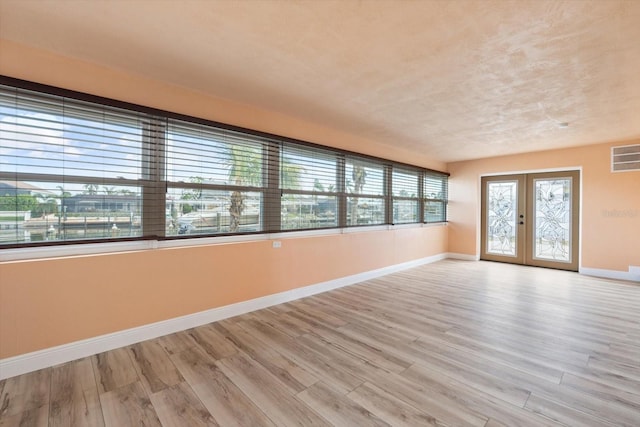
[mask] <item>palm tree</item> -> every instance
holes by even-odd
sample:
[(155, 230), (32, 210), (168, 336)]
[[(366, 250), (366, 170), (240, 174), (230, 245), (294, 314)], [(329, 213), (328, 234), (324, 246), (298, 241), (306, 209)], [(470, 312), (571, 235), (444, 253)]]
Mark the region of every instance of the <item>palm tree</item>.
[(86, 190), (82, 192), (85, 194), (91, 195), (95, 195), (98, 193), (99, 187), (98, 185), (94, 184), (86, 184), (83, 186), (85, 189)]
[[(262, 176), (263, 172), (262, 159), (262, 152), (260, 147), (254, 147), (231, 145), (229, 151), (229, 182), (236, 185), (243, 186), (253, 186), (258, 187), (262, 186)], [(289, 161), (283, 158), (280, 165), (280, 188), (297, 189), (300, 185), (300, 177), (304, 169), (301, 166), (293, 164)], [(237, 232), (239, 228), (241, 216), (245, 207), (244, 202), (244, 196), (241, 191), (237, 190), (231, 193), (229, 210), (230, 216), (229, 232)]]
[(300, 185), (300, 177), (304, 170), (302, 166), (294, 164), (287, 160), (283, 159), (280, 166), (281, 168), (280, 180), (280, 184), (281, 188), (294, 189), (299, 189)]
[[(324, 185), (316, 178), (315, 178), (313, 187), (314, 191), (320, 192), (324, 192), (325, 190)], [(316, 207), (317, 209), (318, 199), (318, 195), (314, 193), (313, 197), (314, 207)]]
[(70, 197), (71, 197), (71, 193), (67, 191), (65, 191), (63, 186), (59, 185), (56, 188), (60, 191), (60, 195), (58, 196), (60, 199), (64, 199)]
[[(229, 181), (233, 184), (241, 186), (260, 186), (262, 182), (262, 156), (260, 147), (252, 147), (232, 145), (229, 151), (229, 163), (230, 167), (229, 174)], [(237, 232), (239, 228), (241, 215), (244, 210), (244, 196), (241, 191), (236, 190), (231, 193), (229, 211), (230, 216), (229, 227), (229, 232)]]
[[(353, 166), (352, 176), (353, 182), (352, 194), (359, 194), (361, 193), (366, 182), (366, 173), (365, 166), (358, 163), (354, 161)], [(353, 197), (351, 203), (350, 225), (356, 225), (358, 221), (358, 199), (355, 197)]]
[(103, 189), (104, 193), (108, 195), (114, 195), (118, 193), (118, 189), (117, 191), (115, 187), (110, 187), (104, 186)]

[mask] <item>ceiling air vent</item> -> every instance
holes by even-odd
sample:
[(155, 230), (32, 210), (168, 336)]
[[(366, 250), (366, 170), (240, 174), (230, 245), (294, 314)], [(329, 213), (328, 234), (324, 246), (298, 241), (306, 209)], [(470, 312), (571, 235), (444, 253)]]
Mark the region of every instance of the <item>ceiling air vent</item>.
[(612, 172), (636, 171), (640, 171), (640, 144), (634, 145), (612, 147)]

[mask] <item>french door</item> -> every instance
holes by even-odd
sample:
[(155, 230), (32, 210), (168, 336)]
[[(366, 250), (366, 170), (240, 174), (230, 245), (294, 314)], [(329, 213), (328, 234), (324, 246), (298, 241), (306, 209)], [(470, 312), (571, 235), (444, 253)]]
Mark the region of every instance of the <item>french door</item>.
[(579, 190), (580, 180), (579, 171), (570, 171), (482, 177), (481, 259), (576, 271), (578, 270)]

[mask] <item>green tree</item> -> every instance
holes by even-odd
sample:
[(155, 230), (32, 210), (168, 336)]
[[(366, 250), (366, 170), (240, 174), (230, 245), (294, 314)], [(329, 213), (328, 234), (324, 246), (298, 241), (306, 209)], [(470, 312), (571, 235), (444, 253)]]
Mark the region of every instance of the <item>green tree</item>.
[(82, 192), (85, 194), (91, 195), (95, 195), (97, 194), (99, 190), (99, 186), (96, 184), (86, 184), (83, 186), (85, 190)]
[(73, 195), (69, 192), (64, 190), (64, 187), (60, 185), (59, 184), (56, 188), (60, 191), (58, 198), (63, 199), (65, 199), (70, 197)]
[(72, 194), (69, 192), (64, 190), (64, 186), (59, 185), (56, 187), (59, 191), (59, 195), (55, 197), (59, 200), (59, 204), (60, 208), (65, 214), (66, 216), (66, 212), (65, 208), (67, 204), (66, 203), (66, 199), (72, 197)]
[(35, 207), (31, 209), (32, 216), (39, 216), (51, 214), (58, 214), (58, 203), (57, 198), (48, 198), (43, 201), (38, 201), (38, 203)]
[(299, 189), (300, 185), (300, 177), (304, 171), (304, 167), (292, 163), (286, 159), (283, 159), (280, 166), (281, 166), (280, 182), (281, 188), (294, 189)]
[[(320, 179), (315, 178), (313, 187), (314, 191), (320, 192), (324, 192), (325, 190), (324, 185), (318, 180)], [(316, 209), (316, 213), (317, 211), (318, 199), (318, 195), (314, 193), (313, 198), (314, 206)]]
[(33, 212), (37, 207), (39, 202), (36, 196), (25, 194), (19, 194), (14, 196), (6, 194), (8, 195), (0, 196), (0, 211), (29, 211)]
[[(262, 180), (262, 155), (260, 147), (251, 147), (232, 145), (229, 150), (229, 180), (231, 184), (246, 186), (261, 186)], [(238, 231), (240, 223), (240, 219), (245, 207), (244, 202), (244, 196), (241, 191), (236, 190), (231, 193), (229, 211), (230, 216), (229, 231), (234, 232)]]
[(118, 194), (118, 190), (114, 187), (110, 187), (104, 186), (103, 189), (104, 193), (108, 195), (114, 195)]
[[(352, 179), (352, 183), (351, 194), (359, 194), (361, 193), (366, 182), (366, 171), (365, 166), (354, 161), (353, 164)], [(350, 225), (357, 225), (358, 221), (358, 201), (357, 197), (352, 197), (351, 200)]]
[[(262, 186), (262, 176), (263, 172), (262, 163), (262, 151), (260, 147), (252, 147), (233, 145), (229, 149), (229, 182), (236, 185), (247, 186), (254, 186), (258, 187)], [(300, 185), (300, 177), (304, 169), (300, 166), (292, 163), (286, 159), (282, 159), (280, 166), (280, 188), (298, 189)], [(230, 221), (229, 232), (237, 232), (240, 224), (240, 219), (245, 207), (244, 200), (244, 196), (241, 191), (236, 190), (231, 193), (229, 211), (230, 215)]]
[[(193, 188), (191, 189), (182, 191), (181, 198), (183, 200), (192, 200), (197, 201), (201, 199), (202, 195), (202, 188)], [(182, 204), (182, 213), (187, 214), (193, 211), (197, 211), (197, 206), (193, 206), (189, 204)], [(201, 177), (197, 176), (193, 176), (189, 178), (189, 183), (200, 184), (205, 180)]]

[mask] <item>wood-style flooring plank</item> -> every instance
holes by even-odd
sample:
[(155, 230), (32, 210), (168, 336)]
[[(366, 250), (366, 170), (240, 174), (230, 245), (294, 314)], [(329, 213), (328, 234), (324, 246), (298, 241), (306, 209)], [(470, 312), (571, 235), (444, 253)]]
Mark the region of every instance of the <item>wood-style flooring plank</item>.
[(219, 368), (213, 359), (200, 348), (192, 348), (171, 357), (187, 382), (218, 424), (222, 426), (258, 426), (275, 427), (272, 421), (257, 407), (253, 401), (239, 389), (237, 385), (228, 378)]
[(552, 400), (533, 394), (532, 394), (526, 404), (525, 408), (537, 414), (541, 415), (568, 426), (581, 425), (592, 427), (612, 427), (620, 425), (618, 424), (610, 423), (601, 419), (558, 403)]
[(91, 357), (95, 377), (97, 382), (99, 393), (103, 393), (111, 391), (123, 386), (137, 382), (139, 378), (126, 348), (120, 348), (95, 355)]
[(403, 427), (428, 426), (445, 427), (446, 425), (440, 422), (435, 418), (412, 406), (399, 399), (392, 394), (370, 383), (366, 382), (347, 395), (352, 400), (391, 425)]
[(97, 427), (105, 426), (96, 382), (90, 357), (62, 364), (52, 368), (49, 426), (54, 427), (76, 426)]
[(268, 343), (279, 352), (289, 359), (309, 372), (317, 378), (322, 378), (326, 380), (330, 380), (333, 386), (339, 388), (345, 392), (351, 391), (363, 382), (363, 379), (354, 374), (348, 370), (338, 366), (322, 354), (311, 350), (304, 346), (299, 344), (297, 339), (293, 339), (285, 334), (281, 333), (274, 328), (256, 323), (252, 321), (239, 323), (247, 332)]
[[(462, 408), (459, 410), (480, 417), (484, 417), (487, 422), (489, 418), (495, 423), (501, 423), (507, 426), (514, 426), (531, 427), (536, 426), (545, 427), (558, 426), (559, 424), (545, 417), (539, 416), (518, 406), (513, 405), (493, 396), (476, 389), (471, 386), (464, 381), (459, 381), (436, 370), (419, 365), (415, 365), (400, 375), (410, 384), (409, 389), (441, 396), (440, 399), (446, 398), (450, 402), (444, 407), (450, 410), (454, 408)], [(421, 405), (419, 400), (414, 396), (405, 394), (405, 399), (414, 405)], [(459, 425), (459, 422), (448, 422), (445, 418), (437, 417), (443, 419), (446, 424)], [(416, 406), (423, 410), (424, 406)]]
[(141, 383), (137, 381), (102, 394), (100, 395), (100, 399), (103, 411), (105, 424), (106, 427), (139, 426), (150, 427), (162, 427), (160, 421), (152, 404)]
[(605, 400), (608, 400), (625, 403), (627, 405), (634, 407), (640, 412), (640, 382), (632, 381), (626, 381), (631, 384), (620, 385), (621, 378), (617, 376), (615, 386), (609, 385), (604, 381), (600, 381), (596, 378), (587, 376), (576, 375), (569, 373), (565, 373), (562, 378), (561, 385), (570, 387), (579, 391), (597, 396)]
[(237, 348), (222, 334), (215, 328), (215, 325), (208, 324), (186, 331), (187, 335), (208, 354), (216, 360), (234, 355), (237, 351)]
[(239, 349), (258, 362), (287, 386), (295, 393), (299, 392), (318, 381), (317, 377), (280, 353), (270, 346), (247, 332), (236, 324), (227, 323), (225, 326), (217, 325), (222, 334)]
[(150, 399), (162, 424), (163, 427), (213, 427), (219, 425), (194, 393), (190, 386), (183, 382), (179, 384), (162, 390), (151, 395)]
[(49, 405), (45, 405), (38, 408), (28, 410), (11, 415), (6, 415), (0, 416), (0, 427), (47, 427), (49, 424)]
[(167, 335), (157, 338), (157, 340), (160, 344), (170, 356), (177, 354), (190, 349), (196, 345), (193, 340), (188, 334), (187, 331), (182, 331)]
[(330, 426), (328, 422), (286, 390), (283, 384), (275, 377), (249, 357), (242, 354), (238, 354), (229, 358), (215, 362), (225, 374), (272, 420), (279, 426)]
[(180, 383), (184, 380), (160, 343), (156, 339), (135, 344), (128, 347), (128, 349), (134, 368), (144, 387), (148, 394), (152, 394)]
[(0, 420), (10, 416), (38, 409), (44, 406), (48, 406), (50, 399), (50, 389), (51, 369), (49, 368), (2, 380), (0, 395)]
[(321, 382), (319, 382), (298, 394), (298, 398), (305, 402), (309, 407), (320, 413), (333, 425), (356, 426), (390, 426), (389, 424), (378, 417), (346, 396), (332, 389)]

